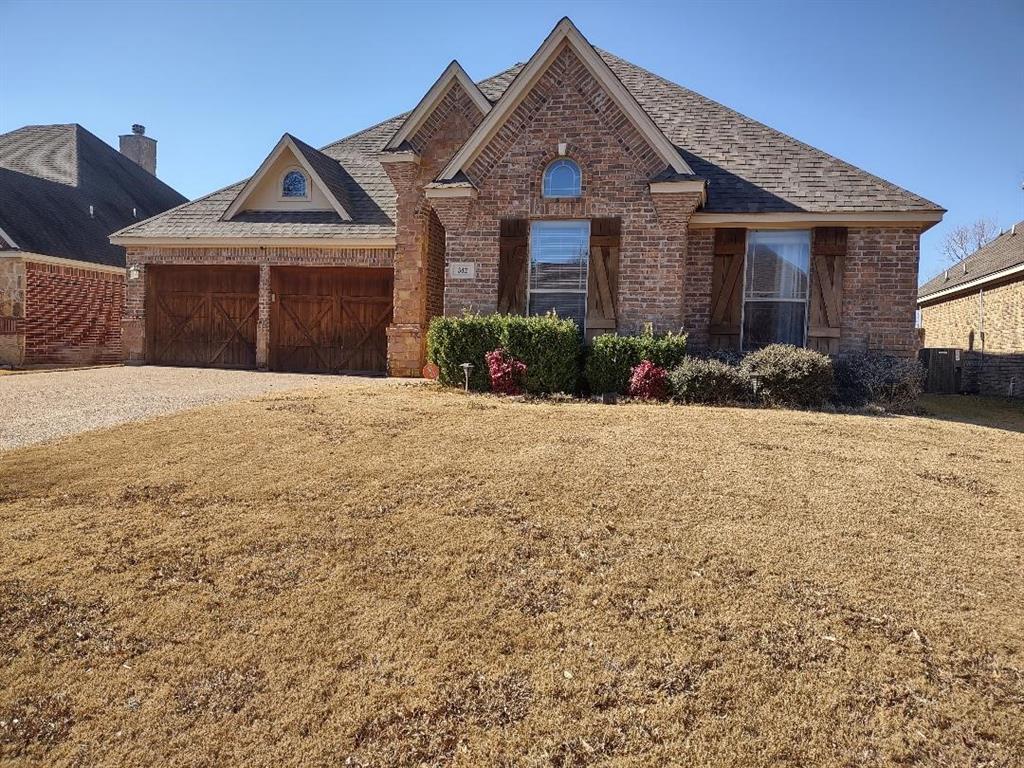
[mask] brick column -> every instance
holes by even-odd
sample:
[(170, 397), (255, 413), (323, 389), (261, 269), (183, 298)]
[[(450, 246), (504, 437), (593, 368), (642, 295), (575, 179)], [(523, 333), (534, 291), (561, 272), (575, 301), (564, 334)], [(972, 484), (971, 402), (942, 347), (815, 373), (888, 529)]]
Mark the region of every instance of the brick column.
[(121, 340), (122, 358), (127, 364), (143, 364), (145, 360), (145, 303), (147, 272), (146, 265), (141, 259), (141, 254), (128, 248), (126, 262), (129, 268), (135, 265), (139, 271), (139, 277), (133, 280), (126, 277), (124, 308), (122, 318), (122, 336)]
[(702, 196), (699, 192), (682, 191), (678, 192), (660, 192), (651, 194), (657, 216), (657, 225), (660, 230), (660, 240), (644, 251), (644, 269), (646, 274), (657, 274), (656, 289), (647, 296), (642, 313), (644, 321), (651, 322), (658, 331), (698, 330), (698, 337), (693, 340), (700, 346), (700, 329), (693, 329), (688, 324), (704, 312), (702, 295), (706, 286), (708, 296), (706, 301), (710, 301), (710, 263), (705, 274), (699, 271), (692, 275), (690, 270), (695, 266), (688, 256), (688, 226), (690, 218), (701, 202)]
[(383, 165), (397, 192), (396, 243), (394, 262), (394, 306), (393, 323), (387, 328), (389, 373), (394, 376), (419, 376), (425, 363), (427, 296), (426, 271), (426, 228), (430, 210), (423, 197), (419, 160), (415, 155), (406, 159), (389, 161)]
[[(431, 197), (430, 201), (446, 232), (444, 314), (453, 315), (466, 311), (485, 313), (494, 313), (497, 308), (500, 226), (499, 217), (476, 223), (467, 232), (467, 223), (476, 203), (475, 193), (457, 197)], [(453, 262), (474, 263), (475, 275), (469, 279), (450, 279), (447, 275), (448, 266)]]
[(267, 370), (269, 361), (270, 331), (270, 308), (272, 297), (270, 285), (270, 266), (262, 263), (259, 267), (258, 312), (256, 331), (256, 365), (259, 370)]

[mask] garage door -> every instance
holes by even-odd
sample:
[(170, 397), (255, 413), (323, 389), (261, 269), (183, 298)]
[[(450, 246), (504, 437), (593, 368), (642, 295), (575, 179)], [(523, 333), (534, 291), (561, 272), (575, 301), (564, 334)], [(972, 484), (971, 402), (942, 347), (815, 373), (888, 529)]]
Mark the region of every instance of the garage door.
[(234, 368), (254, 368), (256, 364), (256, 336), (259, 272), (257, 267), (182, 266), (148, 266), (147, 271), (147, 330), (146, 359), (148, 363), (158, 364)]
[(392, 319), (393, 270), (389, 269), (357, 268), (271, 268), (272, 291), (270, 368), (281, 371), (381, 374), (387, 371), (387, 347), (386, 330)]

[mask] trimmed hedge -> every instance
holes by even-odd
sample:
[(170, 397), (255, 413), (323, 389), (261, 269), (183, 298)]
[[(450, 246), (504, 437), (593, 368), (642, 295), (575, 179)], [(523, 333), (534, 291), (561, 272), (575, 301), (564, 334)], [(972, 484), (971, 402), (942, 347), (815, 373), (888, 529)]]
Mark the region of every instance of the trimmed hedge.
[(467, 313), (460, 317), (436, 317), (431, 321), (427, 338), (427, 358), (439, 367), (439, 380), (443, 385), (461, 387), (465, 384), (461, 363), (470, 362), (474, 367), (470, 377), (470, 388), (476, 391), (489, 391), (490, 378), (485, 355), (499, 347), (526, 365), (526, 390), (534, 395), (558, 392), (573, 393), (577, 389), (582, 335), (572, 319), (560, 319), (553, 315), (527, 317), (507, 315), (479, 315)]
[(743, 359), (740, 366), (741, 372), (752, 380), (756, 376), (759, 380), (758, 396), (767, 404), (814, 408), (820, 408), (828, 401), (833, 391), (833, 369), (831, 359), (827, 356), (811, 350), (783, 344), (773, 344), (748, 354)]
[(584, 375), (592, 394), (598, 395), (608, 393), (627, 394), (633, 369), (645, 360), (667, 370), (674, 368), (686, 356), (686, 334), (673, 334), (655, 335), (649, 330), (643, 334), (635, 336), (621, 336), (613, 334), (603, 334), (593, 339), (585, 364)]
[(673, 398), (679, 402), (720, 405), (750, 401), (752, 394), (750, 382), (739, 367), (717, 359), (706, 359), (686, 356), (670, 373), (669, 377)]
[(860, 407), (870, 404), (895, 412), (909, 410), (914, 406), (922, 391), (925, 370), (919, 361), (880, 354), (868, 353), (840, 358), (834, 361), (835, 380), (832, 400), (837, 406)]

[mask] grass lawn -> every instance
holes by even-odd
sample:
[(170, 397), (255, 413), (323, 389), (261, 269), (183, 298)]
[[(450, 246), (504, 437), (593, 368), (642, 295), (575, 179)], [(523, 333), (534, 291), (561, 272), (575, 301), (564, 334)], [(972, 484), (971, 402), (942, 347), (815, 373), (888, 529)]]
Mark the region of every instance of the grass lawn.
[(922, 417), (891, 418), (716, 408), (517, 403), (441, 392), (423, 385), (352, 385), (194, 411), (0, 455), (0, 763), (57, 766), (499, 766), (1021, 765), (1024, 745), (1024, 435), (1017, 431)]

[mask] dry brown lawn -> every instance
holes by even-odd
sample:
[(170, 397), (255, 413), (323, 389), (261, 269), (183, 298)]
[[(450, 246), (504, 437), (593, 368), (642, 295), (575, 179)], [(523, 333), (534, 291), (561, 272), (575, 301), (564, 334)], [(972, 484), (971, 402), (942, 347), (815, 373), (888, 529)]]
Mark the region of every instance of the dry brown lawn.
[(1024, 741), (1024, 433), (939, 420), (707, 408), (518, 403), (407, 386), (353, 385), (197, 410), (0, 456), (0, 763), (57, 766), (499, 766), (1020, 765)]

